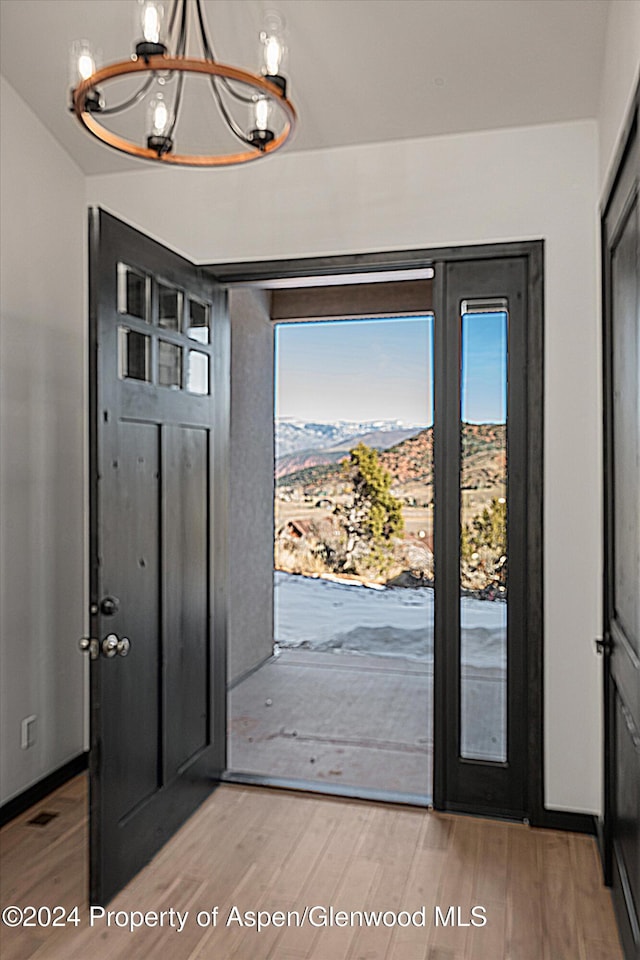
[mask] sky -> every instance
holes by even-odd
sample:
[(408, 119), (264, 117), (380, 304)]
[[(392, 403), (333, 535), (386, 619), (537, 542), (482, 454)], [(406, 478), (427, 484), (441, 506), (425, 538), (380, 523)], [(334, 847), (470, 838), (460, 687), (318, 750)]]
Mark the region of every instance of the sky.
[(502, 312), (479, 314), (466, 314), (462, 319), (461, 396), (461, 419), (466, 422), (505, 422), (507, 385), (506, 370), (507, 362), (507, 314)]
[[(276, 325), (275, 363), (276, 375), (276, 416), (323, 422), (339, 420), (400, 420), (411, 424), (430, 425), (433, 421), (433, 343), (433, 318), (427, 316), (397, 319), (284, 323)], [(485, 315), (465, 316), (463, 327), (463, 417), (474, 422), (497, 421), (504, 418), (506, 314)]]

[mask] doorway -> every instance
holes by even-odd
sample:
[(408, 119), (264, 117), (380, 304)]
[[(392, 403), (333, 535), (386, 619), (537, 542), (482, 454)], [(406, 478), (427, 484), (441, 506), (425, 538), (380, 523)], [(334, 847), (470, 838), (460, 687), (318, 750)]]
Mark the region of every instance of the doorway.
[(274, 655), (229, 691), (229, 770), (299, 786), (303, 784), (332, 792), (426, 804), (432, 796), (433, 575), (433, 316), (415, 316), (280, 322), (275, 324)]
[[(270, 317), (280, 320), (286, 299), (295, 299), (299, 309), (285, 314), (286, 319), (300, 318), (299, 301), (312, 295), (311, 287), (344, 283), (370, 285), (372, 276), (410, 280), (412, 270), (434, 270), (433, 300), (435, 319), (435, 580), (434, 805), (440, 809), (462, 810), (543, 822), (541, 685), (542, 666), (542, 242), (440, 251), (427, 261), (424, 252), (265, 263), (216, 267), (216, 276), (224, 282), (259, 288), (271, 298)], [(467, 409), (477, 375), (469, 345), (482, 340), (491, 326), (495, 369), (503, 368), (494, 381), (503, 410), (495, 419), (491, 443), (505, 470), (488, 483), (463, 486), (475, 453), (476, 436), (486, 430)], [(472, 589), (484, 591), (485, 609), (499, 613), (495, 623), (480, 625), (469, 622), (468, 609), (476, 600)], [(491, 649), (491, 664), (473, 649), (473, 626), (484, 629)], [(504, 543), (494, 558), (486, 555), (487, 541), (497, 529)], [(310, 309), (305, 318), (318, 316)]]

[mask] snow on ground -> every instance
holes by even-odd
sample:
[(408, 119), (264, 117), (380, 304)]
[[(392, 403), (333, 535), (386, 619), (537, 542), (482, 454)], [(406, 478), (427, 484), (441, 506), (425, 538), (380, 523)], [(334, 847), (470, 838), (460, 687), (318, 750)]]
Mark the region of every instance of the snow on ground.
[[(274, 633), (277, 645), (289, 647), (301, 647), (324, 651), (346, 650), (378, 655), (429, 659), (433, 658), (433, 632), (434, 594), (432, 588), (389, 588), (373, 590), (358, 584), (348, 584), (278, 572), (274, 574), (275, 622)], [(462, 661), (469, 666), (505, 668), (507, 602), (463, 598), (461, 602)]]

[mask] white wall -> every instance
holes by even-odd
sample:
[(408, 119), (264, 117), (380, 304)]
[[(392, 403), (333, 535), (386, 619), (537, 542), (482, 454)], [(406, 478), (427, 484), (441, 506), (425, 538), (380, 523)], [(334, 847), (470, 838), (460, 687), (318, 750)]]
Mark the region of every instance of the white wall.
[(601, 191), (605, 187), (605, 182), (612, 165), (621, 130), (633, 96), (640, 72), (640, 0), (611, 0), (608, 17), (605, 52), (602, 75), (599, 116), (600, 156), (599, 162)]
[[(85, 225), (84, 176), (5, 80), (1, 80), (2, 142), (0, 162), (2, 271), (1, 276), (2, 314), (0, 362), (1, 388), (0, 465), (1, 579), (0, 584), (1, 688), (0, 800), (6, 801), (84, 750), (83, 659), (76, 647), (83, 628), (84, 541), (85, 321), (83, 274)], [(20, 720), (34, 713), (37, 717), (35, 746), (23, 751), (20, 746)]]
[(545, 405), (545, 640), (546, 804), (553, 808), (599, 813), (601, 806), (601, 737), (600, 666), (592, 646), (600, 631), (601, 553), (601, 428), (597, 236), (598, 156), (596, 121), (579, 122), (302, 153), (284, 153), (251, 167), (215, 171), (155, 170), (88, 178), (88, 200), (100, 204), (199, 261), (258, 259), (543, 238), (546, 243), (545, 283), (546, 363)]

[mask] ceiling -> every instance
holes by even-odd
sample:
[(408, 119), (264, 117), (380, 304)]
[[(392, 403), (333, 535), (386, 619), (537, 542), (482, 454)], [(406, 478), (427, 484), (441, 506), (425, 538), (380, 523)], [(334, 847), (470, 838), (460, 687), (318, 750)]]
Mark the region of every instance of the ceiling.
[[(297, 151), (596, 117), (609, 0), (204, 0), (205, 13), (219, 60), (254, 70), (258, 66), (256, 37), (263, 11), (277, 6), (288, 25), (290, 93), (301, 119), (291, 150)], [(73, 39), (88, 38), (102, 51), (102, 63), (128, 58), (135, 40), (135, 0), (0, 0), (0, 67), (4, 76), (88, 175), (140, 168), (144, 161), (128, 159), (96, 143), (81, 130), (68, 111), (68, 50)]]

